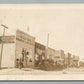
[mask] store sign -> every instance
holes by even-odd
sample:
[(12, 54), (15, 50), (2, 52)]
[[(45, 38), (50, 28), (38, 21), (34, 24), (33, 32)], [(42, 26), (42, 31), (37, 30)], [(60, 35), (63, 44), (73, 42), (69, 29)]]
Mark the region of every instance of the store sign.
[(16, 39), (22, 42), (27, 43), (33, 45), (35, 44), (35, 38), (19, 30), (17, 30), (16, 35)]
[(0, 43), (14, 43), (15, 41), (15, 36), (3, 36), (5, 37), (0, 36)]

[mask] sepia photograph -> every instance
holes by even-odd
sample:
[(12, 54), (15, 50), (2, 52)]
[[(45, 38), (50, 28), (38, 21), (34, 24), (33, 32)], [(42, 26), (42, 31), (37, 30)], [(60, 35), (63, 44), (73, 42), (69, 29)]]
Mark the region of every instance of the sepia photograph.
[(84, 80), (84, 4), (0, 4), (0, 80), (48, 80)]

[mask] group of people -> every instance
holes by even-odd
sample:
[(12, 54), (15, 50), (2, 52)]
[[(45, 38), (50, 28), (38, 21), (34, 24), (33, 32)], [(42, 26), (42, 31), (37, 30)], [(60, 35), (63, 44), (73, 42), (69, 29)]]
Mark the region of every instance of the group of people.
[(29, 58), (29, 52), (25, 49), (23, 49), (21, 53), (22, 56), (21, 57), (16, 59), (16, 66), (17, 68), (21, 68), (27, 66), (27, 61)]

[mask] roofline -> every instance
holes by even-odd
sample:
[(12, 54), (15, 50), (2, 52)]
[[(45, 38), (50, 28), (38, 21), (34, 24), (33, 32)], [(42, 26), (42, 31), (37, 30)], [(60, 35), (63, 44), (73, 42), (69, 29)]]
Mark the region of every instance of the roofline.
[(19, 31), (20, 31), (29, 36), (35, 39), (35, 37), (19, 29), (17, 29), (16, 32)]

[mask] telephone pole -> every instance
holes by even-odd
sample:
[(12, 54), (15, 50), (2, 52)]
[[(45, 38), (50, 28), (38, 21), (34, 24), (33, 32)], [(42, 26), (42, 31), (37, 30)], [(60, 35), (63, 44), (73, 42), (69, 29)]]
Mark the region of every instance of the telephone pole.
[[(1, 64), (2, 60), (3, 48), (3, 40), (1, 43), (1, 51), (0, 62), (0, 70), (1, 68)], [(6, 25), (1, 24), (2, 28), (3, 26), (4, 28), (2, 39), (4, 38), (5, 34), (5, 29), (8, 29), (8, 27), (4, 26)]]
[(49, 39), (49, 34), (48, 32), (47, 41), (46, 52), (46, 60), (47, 58), (48, 49)]

